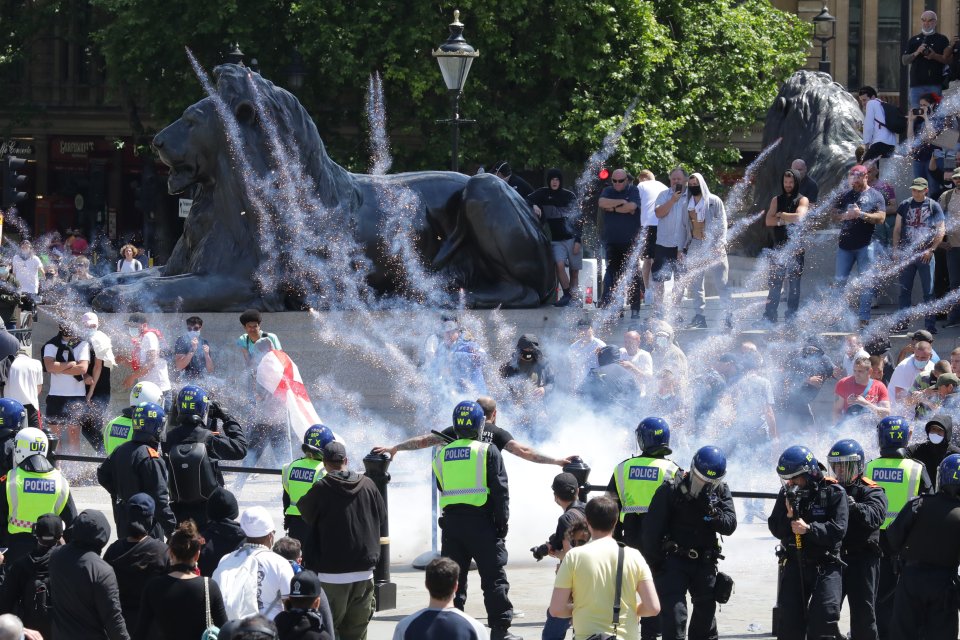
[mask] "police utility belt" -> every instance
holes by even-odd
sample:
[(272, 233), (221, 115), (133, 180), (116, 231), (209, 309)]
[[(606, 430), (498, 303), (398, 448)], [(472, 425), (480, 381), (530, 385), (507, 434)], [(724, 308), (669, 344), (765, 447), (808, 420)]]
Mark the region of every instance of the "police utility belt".
[(681, 547), (674, 541), (668, 539), (663, 542), (662, 549), (665, 554), (677, 556), (693, 560), (702, 560), (706, 562), (715, 561), (726, 558), (721, 553), (719, 548), (698, 549)]
[[(838, 564), (843, 566), (847, 566), (845, 562), (841, 559), (840, 553), (820, 552), (813, 556), (805, 547), (801, 552), (800, 563), (806, 566), (822, 566), (830, 564)], [(776, 549), (776, 556), (784, 563), (789, 560), (797, 560), (796, 547), (791, 546), (789, 550), (782, 545), (778, 545)]]

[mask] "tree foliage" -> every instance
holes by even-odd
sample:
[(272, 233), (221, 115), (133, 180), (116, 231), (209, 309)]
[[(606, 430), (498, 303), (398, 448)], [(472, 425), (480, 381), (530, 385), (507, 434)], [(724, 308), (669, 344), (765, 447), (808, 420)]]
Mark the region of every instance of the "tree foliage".
[(369, 73), (379, 71), (383, 78), (396, 170), (439, 168), (449, 164), (449, 128), (434, 121), (449, 117), (449, 102), (431, 50), (444, 40), (454, 7), (460, 9), (467, 40), (481, 52), (471, 71), (461, 105), (461, 116), (478, 122), (462, 129), (462, 166), (469, 167), (508, 157), (515, 167), (577, 166), (621, 120), (630, 101), (637, 100), (632, 123), (616, 146), (616, 162), (663, 169), (679, 161), (701, 169), (737, 160), (737, 150), (719, 145), (735, 128), (747, 126), (761, 118), (782, 80), (804, 63), (810, 35), (809, 25), (772, 7), (769, 0), (560, 0), (545, 2), (509, 0), (463, 0), (457, 3), (398, 0), (221, 0), (212, 4), (190, 0), (90, 0), (98, 16), (95, 38), (105, 58), (109, 77), (130, 108), (138, 110), (144, 120), (161, 126), (203, 95), (183, 49), (188, 46), (207, 70), (216, 65), (233, 40), (239, 42), (248, 59), (257, 57), (264, 75), (285, 87), (295, 49), (303, 56), (307, 74), (303, 88), (296, 92), (314, 118), (335, 159), (356, 170), (368, 166), (362, 116)]

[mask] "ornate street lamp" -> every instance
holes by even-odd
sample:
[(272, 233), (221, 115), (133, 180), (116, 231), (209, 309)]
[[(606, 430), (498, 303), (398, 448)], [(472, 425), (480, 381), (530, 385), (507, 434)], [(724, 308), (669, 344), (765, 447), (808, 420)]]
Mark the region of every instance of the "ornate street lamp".
[(224, 57), (225, 62), (234, 64), (243, 65), (244, 53), (240, 49), (239, 43), (232, 43), (232, 49)]
[(437, 60), (451, 100), (451, 119), (437, 122), (450, 124), (452, 132), (452, 147), (451, 168), (454, 172), (459, 170), (459, 125), (476, 122), (472, 120), (461, 119), (459, 115), (459, 101), (470, 69), (475, 58), (479, 57), (479, 52), (467, 43), (463, 37), (464, 26), (459, 20), (460, 10), (454, 10), (454, 20), (449, 26), (449, 36), (432, 54)]
[(827, 43), (836, 38), (836, 18), (829, 13), (825, 2), (823, 7), (820, 13), (812, 19), (814, 26), (814, 38), (820, 42), (821, 50), (821, 59), (819, 62), (819, 71), (829, 74), (831, 73), (831, 63), (827, 57)]

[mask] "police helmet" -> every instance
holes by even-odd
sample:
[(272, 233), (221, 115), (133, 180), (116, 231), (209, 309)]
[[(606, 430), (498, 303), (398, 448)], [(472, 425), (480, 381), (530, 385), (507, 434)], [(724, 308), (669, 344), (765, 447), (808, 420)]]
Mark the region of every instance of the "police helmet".
[(322, 424), (315, 424), (308, 428), (305, 433), (302, 448), (302, 452), (321, 456), (323, 447), (335, 440), (335, 436), (331, 429)]
[(197, 385), (190, 384), (183, 387), (180, 391), (177, 397), (177, 405), (178, 413), (182, 416), (194, 416), (199, 419), (202, 423), (206, 424), (210, 405), (210, 401), (207, 392)]
[(725, 477), (727, 460), (720, 448), (713, 446), (706, 446), (699, 449), (695, 454), (691, 462), (690, 481), (690, 492), (693, 497), (697, 497), (704, 488), (712, 488), (721, 483)]
[(904, 448), (908, 445), (912, 431), (909, 421), (905, 418), (900, 416), (889, 416), (882, 419), (877, 425), (877, 434), (878, 444), (880, 451)]
[(794, 445), (785, 450), (778, 459), (777, 471), (782, 483), (802, 475), (806, 474), (807, 479), (812, 481), (820, 478), (821, 474), (819, 464), (811, 451), (806, 447), (799, 445)]
[(27, 413), (24, 407), (19, 401), (9, 398), (0, 398), (0, 430), (10, 429), (14, 433), (27, 426)]
[(158, 404), (150, 402), (142, 402), (134, 408), (131, 421), (134, 431), (149, 435), (158, 440), (164, 428), (165, 412), (162, 407)]
[(160, 404), (162, 399), (162, 392), (158, 385), (152, 382), (146, 381), (140, 381), (135, 384), (130, 391), (129, 402), (129, 407), (135, 407), (142, 403), (146, 402)]
[(485, 429), (485, 416), (482, 407), (477, 403), (473, 401), (464, 401), (455, 406), (453, 413), (453, 429), (458, 438), (481, 440)]
[(19, 466), (28, 458), (34, 455), (41, 455), (46, 458), (49, 447), (49, 443), (47, 435), (41, 430), (33, 427), (27, 427), (20, 430), (16, 436), (13, 460), (15, 466)]
[(865, 454), (863, 448), (855, 439), (844, 439), (835, 443), (831, 448), (828, 457), (828, 461), (831, 469), (838, 482), (842, 485), (849, 486), (859, 477), (863, 474), (865, 466)]
[(941, 492), (956, 497), (960, 494), (960, 454), (951, 454), (943, 459), (938, 467), (937, 478), (937, 492)]
[(649, 454), (661, 454), (666, 455), (672, 452), (669, 447), (670, 441), (670, 430), (669, 425), (666, 420), (660, 417), (650, 416), (640, 421), (635, 431), (638, 445), (642, 453)]

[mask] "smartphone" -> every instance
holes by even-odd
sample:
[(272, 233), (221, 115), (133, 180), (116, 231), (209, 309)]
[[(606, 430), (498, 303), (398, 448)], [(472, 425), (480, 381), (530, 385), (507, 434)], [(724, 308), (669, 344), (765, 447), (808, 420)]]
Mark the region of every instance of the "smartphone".
[(681, 184), (679, 184), (674, 187), (675, 192), (679, 193), (683, 191), (683, 185)]

